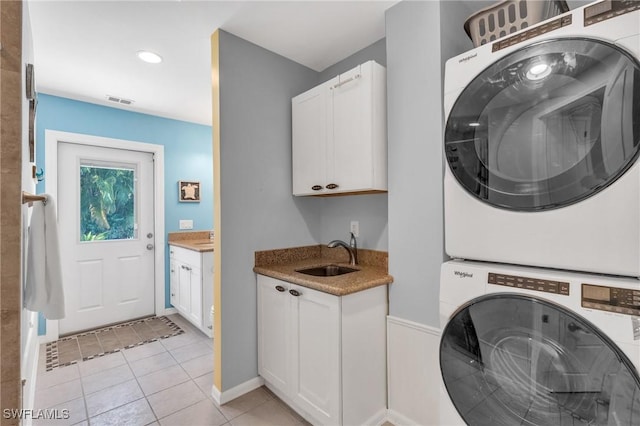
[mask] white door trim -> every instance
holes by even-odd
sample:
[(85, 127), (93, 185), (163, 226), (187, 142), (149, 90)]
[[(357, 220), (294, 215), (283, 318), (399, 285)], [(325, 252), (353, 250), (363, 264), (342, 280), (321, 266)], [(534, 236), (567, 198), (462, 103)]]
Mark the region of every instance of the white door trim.
[[(167, 314), (165, 306), (165, 222), (164, 212), (165, 208), (164, 197), (164, 146), (155, 144), (139, 142), (51, 130), (45, 130), (45, 192), (51, 195), (57, 200), (58, 143), (60, 142), (145, 152), (154, 154), (154, 197), (156, 209), (154, 213), (155, 255), (155, 315), (163, 315)], [(46, 334), (43, 341), (47, 342), (56, 341), (59, 337), (58, 320), (47, 320)]]

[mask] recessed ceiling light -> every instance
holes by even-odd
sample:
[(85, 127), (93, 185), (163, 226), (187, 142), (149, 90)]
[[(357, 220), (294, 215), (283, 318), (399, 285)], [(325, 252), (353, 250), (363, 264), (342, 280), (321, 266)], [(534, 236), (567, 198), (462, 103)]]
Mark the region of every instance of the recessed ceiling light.
[(479, 127), (480, 125), (480, 123), (478, 122), (472, 122), (468, 123), (468, 126), (471, 127)]
[(143, 61), (149, 63), (156, 64), (162, 62), (162, 57), (159, 55), (153, 52), (144, 50), (141, 50), (137, 52), (137, 56)]

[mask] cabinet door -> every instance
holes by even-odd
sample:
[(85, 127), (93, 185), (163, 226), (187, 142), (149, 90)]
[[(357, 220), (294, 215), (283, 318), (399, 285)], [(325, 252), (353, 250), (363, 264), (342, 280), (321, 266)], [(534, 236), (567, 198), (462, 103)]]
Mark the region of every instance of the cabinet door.
[(194, 324), (201, 328), (202, 326), (202, 318), (203, 314), (202, 307), (202, 279), (201, 270), (198, 268), (190, 267), (190, 304), (189, 317)]
[(292, 399), (322, 424), (341, 424), (341, 406), (342, 394), (340, 384), (341, 371), (340, 356), (340, 297), (291, 284), (290, 288), (292, 337), (291, 342), (293, 346), (292, 373)]
[(292, 99), (292, 151), (293, 195), (302, 195), (318, 194), (326, 192), (326, 165), (327, 157), (326, 146), (330, 137), (329, 130), (330, 126), (329, 119), (329, 87), (336, 82), (337, 78), (318, 86)]
[(180, 262), (176, 263), (178, 274), (178, 304), (176, 307), (179, 311), (187, 316), (191, 309), (190, 302), (191, 304), (191, 271), (189, 266)]
[(257, 298), (258, 304), (257, 308), (258, 320), (258, 373), (273, 386), (284, 393), (288, 393), (290, 358), (288, 354), (291, 349), (290, 343), (289, 318), (290, 311), (289, 309), (291, 296), (288, 292), (289, 284), (269, 277), (258, 275), (257, 280)]
[(330, 164), (328, 170), (328, 183), (338, 185), (333, 192), (345, 192), (372, 188), (373, 165), (371, 117), (373, 112), (372, 69), (372, 61), (353, 69), (339, 76), (340, 82), (332, 91), (333, 131), (333, 142), (330, 146), (329, 158), (333, 160)]
[(177, 308), (178, 304), (178, 300), (179, 294), (178, 292), (179, 288), (179, 276), (177, 262), (171, 258), (170, 263), (170, 301), (171, 305)]

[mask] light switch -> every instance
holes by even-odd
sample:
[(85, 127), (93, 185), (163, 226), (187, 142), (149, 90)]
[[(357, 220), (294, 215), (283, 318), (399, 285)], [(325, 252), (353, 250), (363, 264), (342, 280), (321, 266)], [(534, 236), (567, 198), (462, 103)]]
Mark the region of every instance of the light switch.
[(193, 229), (193, 220), (180, 220), (179, 223), (179, 229), (183, 230), (192, 229)]

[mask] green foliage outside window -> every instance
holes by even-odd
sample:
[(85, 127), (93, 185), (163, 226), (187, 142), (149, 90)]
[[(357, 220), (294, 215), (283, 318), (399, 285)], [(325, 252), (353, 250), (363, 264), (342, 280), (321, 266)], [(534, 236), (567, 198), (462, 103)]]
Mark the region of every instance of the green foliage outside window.
[(134, 205), (134, 171), (130, 169), (104, 168), (89, 166), (80, 166), (81, 236), (81, 241), (90, 241), (124, 239), (134, 238), (134, 226), (135, 222)]

